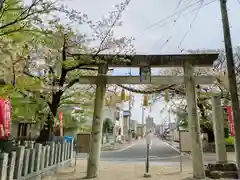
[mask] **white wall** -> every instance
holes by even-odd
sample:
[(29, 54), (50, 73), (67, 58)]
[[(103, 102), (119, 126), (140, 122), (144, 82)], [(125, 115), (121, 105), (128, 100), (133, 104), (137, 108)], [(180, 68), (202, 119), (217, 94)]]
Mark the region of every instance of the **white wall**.
[(117, 111), (116, 107), (120, 106), (119, 105), (115, 105), (117, 106), (104, 106), (103, 109), (103, 120), (105, 120), (107, 118), (111, 119), (115, 125), (115, 127), (120, 127), (121, 129), (121, 135), (123, 135), (123, 110), (122, 112), (121, 107), (119, 107), (119, 120), (117, 121), (115, 116), (115, 112)]
[(104, 106), (102, 111), (103, 115), (102, 113), (103, 120), (105, 120), (107, 118), (111, 119), (113, 122), (114, 124), (115, 120), (115, 113), (114, 115), (115, 111), (115, 107), (109, 106)]
[(131, 129), (135, 131), (136, 133), (137, 127), (137, 121), (135, 120), (131, 120)]

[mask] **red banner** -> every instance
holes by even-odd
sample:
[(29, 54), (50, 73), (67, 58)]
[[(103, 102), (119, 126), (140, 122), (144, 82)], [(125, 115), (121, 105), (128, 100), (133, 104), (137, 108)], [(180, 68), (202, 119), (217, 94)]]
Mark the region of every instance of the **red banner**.
[(1, 130), (0, 135), (1, 138), (6, 137), (8, 137), (10, 135), (11, 131), (11, 105), (9, 101), (5, 99), (1, 98), (0, 99), (0, 132)]
[(60, 127), (60, 136), (63, 136), (63, 112), (61, 112), (59, 113)]
[(231, 106), (227, 106), (228, 119), (229, 123), (230, 131), (230, 135), (233, 136), (235, 135), (234, 126), (233, 118), (232, 114), (232, 110)]

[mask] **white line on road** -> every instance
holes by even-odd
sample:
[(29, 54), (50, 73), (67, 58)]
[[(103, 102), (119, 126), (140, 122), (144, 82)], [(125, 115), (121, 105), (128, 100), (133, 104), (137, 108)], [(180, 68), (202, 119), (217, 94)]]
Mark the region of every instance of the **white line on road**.
[[(115, 158), (101, 158), (102, 161), (109, 161), (107, 160), (112, 161), (118, 160), (121, 161), (145, 161), (146, 159), (146, 157), (142, 158), (136, 158), (122, 159), (117, 157)], [(163, 157), (155, 156), (151, 156), (149, 157), (151, 161), (152, 160), (166, 160), (175, 159), (180, 157), (178, 154), (177, 156)], [(85, 159), (85, 157), (78, 157), (78, 159)]]
[(179, 149), (178, 149), (166, 142), (162, 141), (163, 143), (170, 147), (174, 150), (177, 151), (177, 152), (182, 154)]
[(137, 143), (132, 143), (134, 144), (131, 144), (128, 146), (118, 150), (114, 151), (111, 152), (120, 152), (125, 150), (135, 145)]
[[(179, 155), (175, 156), (166, 157), (162, 157), (154, 158), (156, 157), (152, 158), (153, 159), (159, 160), (163, 160), (172, 159), (179, 158)], [(151, 159), (151, 155), (150, 158)]]

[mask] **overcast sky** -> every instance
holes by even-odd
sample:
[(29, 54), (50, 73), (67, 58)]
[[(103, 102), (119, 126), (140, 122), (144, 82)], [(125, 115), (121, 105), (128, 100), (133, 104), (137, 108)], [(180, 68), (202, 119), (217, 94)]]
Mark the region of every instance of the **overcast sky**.
[[(137, 53), (146, 54), (155, 54), (178, 53), (183, 49), (215, 49), (224, 48), (219, 0), (203, 0), (202, 8), (198, 11), (201, 4), (199, 0), (131, 0), (131, 2), (123, 16), (123, 26), (116, 30), (115, 32), (117, 36), (132, 36), (136, 38), (134, 43)], [(99, 20), (103, 15), (107, 15), (109, 11), (113, 10), (113, 6), (122, 0), (70, 0), (67, 4), (76, 9), (87, 14), (92, 21)], [(228, 0), (228, 10), (231, 29), (232, 41), (234, 47), (240, 44), (240, 25), (239, 21), (240, 13), (240, 0)], [(145, 113), (154, 117), (155, 122), (159, 123), (168, 117), (166, 111), (161, 118), (160, 115), (160, 111), (166, 105), (162, 102), (158, 102), (152, 109), (151, 113)], [(141, 110), (140, 106), (142, 97), (141, 95), (135, 95), (135, 103), (133, 111), (133, 118), (141, 122)], [(114, 74), (122, 74), (124, 75), (130, 70), (126, 69), (115, 69)], [(174, 14), (175, 12), (177, 14), (171, 18), (167, 18), (168, 17)], [(137, 74), (138, 70), (134, 70), (133, 73)], [(179, 1), (181, 1), (181, 3), (178, 8)], [(161, 21), (166, 18), (168, 20), (165, 21)], [(77, 27), (80, 31), (82, 27)], [(147, 27), (152, 26), (152, 28)]]

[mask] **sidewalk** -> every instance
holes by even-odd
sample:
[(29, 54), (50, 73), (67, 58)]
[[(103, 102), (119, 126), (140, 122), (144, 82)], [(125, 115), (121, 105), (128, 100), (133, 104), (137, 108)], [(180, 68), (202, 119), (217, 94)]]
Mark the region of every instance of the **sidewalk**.
[[(95, 180), (140, 180), (147, 179), (143, 177), (144, 171), (144, 163), (132, 164), (121, 162), (123, 163), (111, 162), (107, 162), (101, 161), (100, 164), (100, 168), (99, 177), (94, 179)], [(183, 172), (181, 174), (179, 171), (179, 167), (173, 166), (161, 166), (154, 165), (150, 166), (150, 174), (152, 175), (151, 180), (191, 180), (192, 174), (192, 167), (188, 165), (189, 166), (185, 165), (183, 168)], [(78, 160), (77, 163), (77, 170), (74, 174), (74, 168), (72, 167), (59, 169), (57, 175), (54, 175), (46, 177), (42, 180), (79, 180), (83, 179), (86, 175), (86, 170), (87, 162), (83, 160)]]
[[(216, 162), (216, 153), (203, 153), (205, 163), (211, 163)], [(235, 152), (227, 152), (227, 157), (229, 162), (236, 162), (236, 159)], [(168, 141), (162, 140), (167, 143), (173, 147), (177, 150), (179, 150), (179, 143), (177, 142), (172, 141)], [(191, 153), (185, 153), (185, 155), (188, 155), (191, 159)]]

